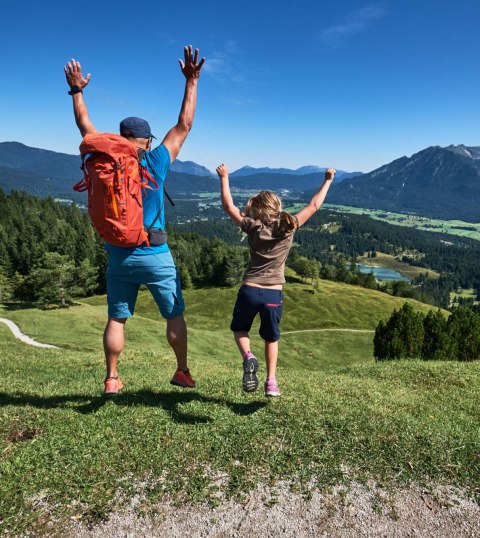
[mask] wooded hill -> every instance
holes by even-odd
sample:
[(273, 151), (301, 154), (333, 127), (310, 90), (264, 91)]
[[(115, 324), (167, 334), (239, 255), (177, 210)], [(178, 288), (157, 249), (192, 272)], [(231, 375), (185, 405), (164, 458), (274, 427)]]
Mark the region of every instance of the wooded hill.
[[(318, 260), (324, 269), (321, 273), (322, 278), (329, 278), (330, 268), (337, 266), (340, 260), (354, 260), (369, 252), (374, 256), (377, 251), (395, 256), (409, 264), (437, 271), (441, 276), (436, 279), (420, 277), (412, 285), (404, 283), (396, 283), (388, 286), (404, 290), (394, 292), (400, 294), (419, 293), (423, 290), (424, 296), (416, 295), (418, 299), (445, 307), (449, 305), (449, 292), (459, 288), (473, 288), (480, 294), (480, 242), (472, 239), (444, 234), (417, 230), (413, 228), (401, 227), (375, 220), (365, 215), (348, 214), (326, 210), (321, 210), (314, 215), (305, 226), (296, 232), (294, 241), (296, 246), (290, 255), (295, 257), (295, 249), (299, 255)], [(187, 223), (177, 227), (178, 230), (193, 231), (208, 237), (218, 237), (231, 244), (241, 244), (242, 237), (237, 228), (228, 220), (217, 219)], [(344, 280), (336, 275), (335, 280)]]
[(328, 202), (333, 203), (398, 212), (405, 212), (442, 219), (457, 219), (472, 222), (480, 222), (480, 147), (452, 146), (444, 148), (437, 146), (430, 147), (413, 155), (409, 158), (403, 157), (353, 180), (346, 180), (340, 184), (333, 185), (329, 193)]
[[(22, 193), (14, 192), (7, 196), (0, 189), (0, 303), (11, 300), (30, 301), (43, 305), (68, 303), (75, 297), (81, 297), (106, 291), (104, 279), (106, 262), (106, 255), (101, 242), (91, 225), (87, 214), (74, 205), (67, 207), (61, 206), (50, 198), (44, 200)], [(208, 238), (199, 234), (202, 230), (208, 235), (208, 229), (200, 226), (192, 232), (184, 227), (168, 228), (170, 246), (181, 275), (183, 287), (198, 286), (231, 286), (237, 284), (241, 279), (247, 260), (247, 247), (234, 239), (240, 236), (232, 224), (224, 221), (214, 221), (204, 223), (217, 228)], [(381, 290), (393, 295), (409, 297), (433, 304), (444, 305), (448, 300), (448, 291), (442, 287), (443, 295), (428, 289), (427, 283), (436, 282), (430, 279), (423, 284), (414, 286), (407, 283), (398, 283), (390, 285), (379, 285), (371, 275), (358, 272), (354, 265), (348, 269), (346, 255), (340, 251), (332, 252), (329, 244), (321, 254), (304, 249), (301, 243), (292, 252), (287, 263), (300, 278), (314, 284), (319, 277)], [(219, 235), (230, 241), (230, 245), (222, 240)], [(223, 235), (221, 229), (231, 231)]]

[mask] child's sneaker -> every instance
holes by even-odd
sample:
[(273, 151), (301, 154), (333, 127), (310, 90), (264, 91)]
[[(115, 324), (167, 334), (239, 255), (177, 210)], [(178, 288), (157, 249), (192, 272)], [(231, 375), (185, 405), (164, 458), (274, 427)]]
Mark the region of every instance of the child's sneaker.
[(123, 386), (123, 384), (118, 375), (115, 377), (107, 377), (104, 381), (105, 388), (104, 390), (104, 394), (107, 395), (118, 394), (118, 392), (122, 390)]
[(276, 381), (276, 379), (268, 378), (267, 379), (265, 383), (265, 396), (276, 397), (281, 395), (281, 394), (280, 390)]
[(243, 363), (243, 390), (246, 392), (255, 392), (258, 387), (258, 379), (257, 375), (258, 367), (258, 362), (256, 358), (252, 353), (246, 358), (244, 358)]
[(173, 377), (170, 382), (173, 385), (179, 386), (185, 388), (195, 388), (196, 384), (190, 373), (188, 368), (185, 372), (181, 369), (177, 369)]

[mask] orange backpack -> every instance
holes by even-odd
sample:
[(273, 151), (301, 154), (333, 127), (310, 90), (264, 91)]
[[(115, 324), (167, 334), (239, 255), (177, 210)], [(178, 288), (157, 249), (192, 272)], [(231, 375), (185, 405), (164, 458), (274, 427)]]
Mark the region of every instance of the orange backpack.
[(93, 224), (100, 236), (108, 243), (116, 246), (127, 247), (139, 246), (144, 243), (150, 245), (148, 234), (144, 228), (143, 213), (142, 188), (150, 188), (148, 180), (158, 188), (157, 183), (140, 163), (135, 145), (120, 135), (105, 133), (86, 134), (80, 145), (84, 178), (73, 187), (78, 192), (88, 191), (88, 211)]

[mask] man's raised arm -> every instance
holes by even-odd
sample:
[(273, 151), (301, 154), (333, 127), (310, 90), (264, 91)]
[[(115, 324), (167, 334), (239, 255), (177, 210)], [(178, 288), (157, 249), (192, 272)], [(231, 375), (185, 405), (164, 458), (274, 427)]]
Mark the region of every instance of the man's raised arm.
[(72, 95), (73, 106), (76, 124), (80, 131), (82, 136), (97, 132), (89, 117), (88, 110), (85, 103), (83, 95), (83, 89), (86, 87), (90, 80), (91, 75), (89, 74), (85, 77), (83, 77), (80, 63), (73, 59), (65, 65), (64, 69), (67, 82), (70, 87), (69, 95)]
[(180, 67), (186, 79), (185, 91), (181, 109), (177, 124), (169, 131), (162, 142), (166, 146), (169, 151), (172, 163), (175, 160), (192, 126), (196, 107), (197, 87), (197, 83), (205, 58), (198, 63), (199, 50), (196, 48), (194, 53), (191, 45), (184, 48), (185, 62), (179, 60)]

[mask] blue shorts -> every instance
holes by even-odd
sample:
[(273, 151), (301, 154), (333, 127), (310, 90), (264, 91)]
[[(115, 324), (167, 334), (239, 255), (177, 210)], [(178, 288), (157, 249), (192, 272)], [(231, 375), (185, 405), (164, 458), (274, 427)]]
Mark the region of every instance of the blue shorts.
[(259, 312), (260, 316), (260, 325), (259, 334), (263, 340), (274, 342), (280, 339), (280, 322), (283, 310), (283, 294), (281, 290), (254, 287), (243, 285), (239, 290), (233, 313), (233, 318), (230, 327), (232, 331), (244, 331), (249, 332), (255, 317)]
[(134, 311), (139, 288), (142, 283), (147, 286), (160, 310), (161, 315), (166, 319), (172, 319), (182, 314), (185, 308), (181, 288), (180, 280), (170, 251), (162, 253), (147, 255), (142, 255), (110, 251), (107, 270), (107, 289), (108, 317), (121, 319), (131, 317)]

